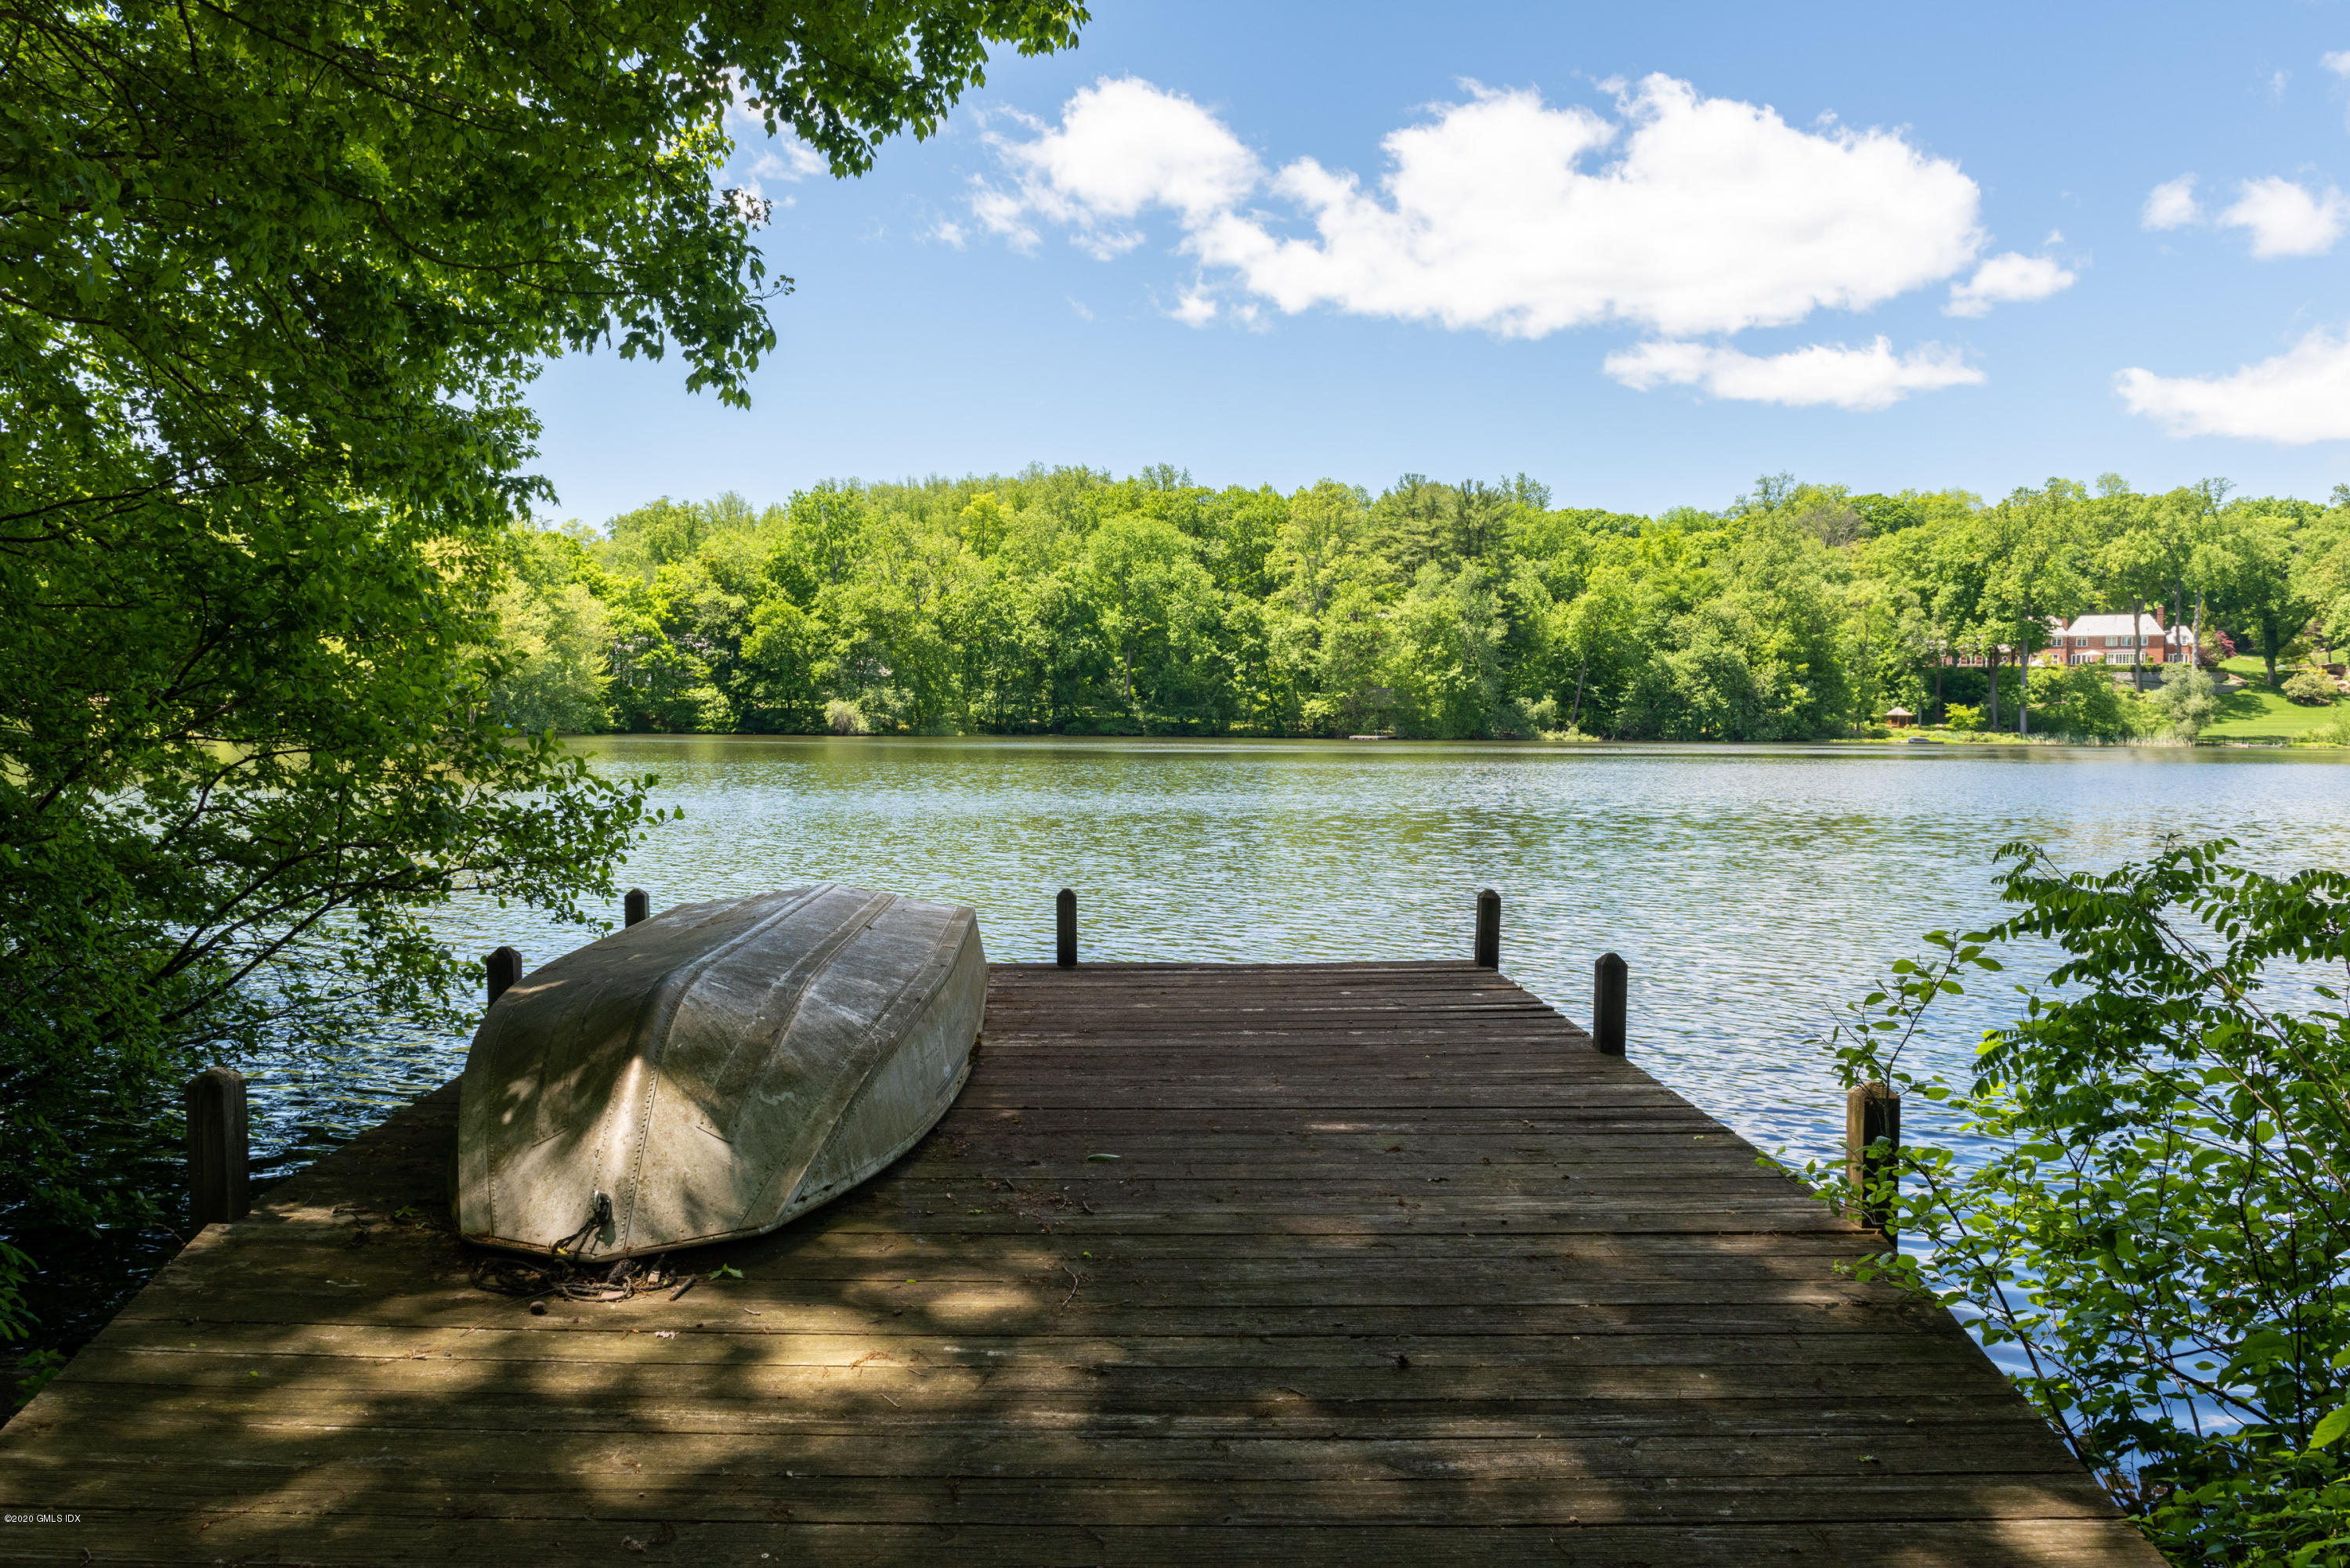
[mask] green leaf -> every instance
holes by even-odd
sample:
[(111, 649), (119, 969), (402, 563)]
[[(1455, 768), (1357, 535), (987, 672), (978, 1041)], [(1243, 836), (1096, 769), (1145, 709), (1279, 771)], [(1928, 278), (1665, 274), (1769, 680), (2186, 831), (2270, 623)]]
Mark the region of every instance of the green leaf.
[(2327, 1447), (2341, 1438), (2346, 1432), (2350, 1432), (2350, 1406), (2345, 1406), (2330, 1412), (2320, 1419), (2313, 1430), (2309, 1446), (2313, 1449)]

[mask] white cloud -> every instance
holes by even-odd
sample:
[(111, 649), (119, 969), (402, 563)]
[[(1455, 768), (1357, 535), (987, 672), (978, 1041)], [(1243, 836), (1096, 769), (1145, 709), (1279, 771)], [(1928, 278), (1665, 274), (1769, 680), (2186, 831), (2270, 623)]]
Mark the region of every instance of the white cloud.
[(827, 171), (823, 159), (812, 149), (793, 139), (779, 139), (758, 151), (743, 168), (745, 187), (756, 194), (764, 194), (763, 182), (772, 180), (795, 182)]
[(2222, 225), (2248, 229), (2252, 234), (2251, 254), (2260, 258), (2322, 255), (2332, 249), (2350, 218), (2350, 204), (2339, 191), (2329, 187), (2321, 195), (2283, 178), (2271, 176), (2241, 183), (2239, 200), (2216, 218)]
[(1952, 284), (1945, 314), (1973, 318), (1987, 315), (1995, 304), (2029, 302), (2047, 298), (2075, 283), (2076, 275), (2046, 256), (2027, 256), (2012, 251), (1986, 260), (1968, 281)]
[(1167, 93), (1137, 78), (1105, 79), (1076, 93), (1065, 108), (1061, 128), (1035, 127), (1038, 133), (1024, 142), (992, 133), (987, 139), (1015, 176), (1015, 188), (1006, 192), (980, 182), (972, 205), (983, 224), (1025, 249), (1038, 241), (1032, 217), (1070, 227), (1075, 241), (1105, 261), (1141, 243), (1141, 234), (1123, 226), (1150, 205), (1173, 208), (1188, 225), (1201, 223), (1241, 200), (1260, 182), (1262, 171), (1256, 157), (1211, 113), (1182, 95)]
[(769, 136), (764, 115), (744, 95), (739, 78), (730, 78), (728, 105), (723, 114), (723, 130), (737, 143), (737, 157), (730, 161), (730, 177), (753, 196), (764, 196), (763, 182), (774, 179), (792, 183), (827, 171), (828, 164), (816, 151), (789, 133)]
[(2225, 376), (2166, 378), (2137, 367), (2117, 372), (2115, 385), (2132, 412), (2155, 420), (2170, 436), (2224, 435), (2290, 444), (2350, 439), (2350, 330), (2336, 338), (2321, 329), (2311, 333), (2291, 350)]
[(1096, 319), (1095, 312), (1080, 301), (1073, 296), (1065, 296), (1074, 314), (1083, 320), (1090, 322)]
[(1200, 290), (1187, 290), (1180, 297), (1177, 306), (1166, 314), (1189, 326), (1201, 328), (1214, 320), (1219, 313), (1219, 306), (1213, 298)]
[(1042, 238), (1034, 227), (1026, 222), (1026, 211), (1017, 196), (981, 185), (970, 199), (972, 213), (983, 226), (1003, 237), (1016, 249), (1032, 253)]
[[(1299, 159), (1267, 179), (1256, 157), (1198, 104), (1134, 78), (1104, 81), (1070, 99), (1058, 128), (996, 145), (1017, 182), (1011, 191), (983, 185), (972, 200), (980, 221), (1017, 245), (1035, 244), (1039, 223), (1065, 224), (1078, 244), (1107, 259), (1139, 242), (1129, 223), (1152, 205), (1174, 211), (1191, 252), (1249, 294), (1291, 314), (1319, 306), (1532, 337), (1580, 325), (1623, 320), (1676, 336), (1796, 322), (1820, 307), (1859, 309), (1951, 276), (1979, 254), (1978, 188), (1953, 162), (1927, 157), (1893, 131), (1792, 129), (1772, 109), (1700, 96), (1690, 85), (1659, 74), (1619, 91), (1619, 123), (1579, 107), (1548, 108), (1534, 92), (1481, 90), (1385, 139), (1390, 169), (1371, 192), (1353, 174)], [(1266, 191), (1312, 224), (1310, 239), (1277, 234), (1273, 218), (1243, 203)]]
[(1879, 410), (1915, 392), (1983, 382), (1983, 372), (1964, 364), (1957, 349), (1927, 344), (1908, 356), (1895, 355), (1888, 338), (1879, 336), (1866, 348), (1816, 345), (1770, 357), (1755, 357), (1730, 348), (1684, 342), (1653, 341), (1609, 355), (1603, 367), (1611, 377), (1640, 391), (1663, 384), (1692, 386), (1715, 398), (1804, 406), (1830, 405), (1852, 410)]
[(2202, 214), (2193, 194), (2196, 175), (2189, 173), (2154, 187), (2145, 202), (2141, 217), (2142, 227), (2148, 230), (2163, 230), (2188, 226), (2199, 221)]
[(793, 138), (782, 138), (775, 144), (780, 155), (783, 177), (795, 181), (827, 172), (827, 165), (824, 158), (814, 149)]

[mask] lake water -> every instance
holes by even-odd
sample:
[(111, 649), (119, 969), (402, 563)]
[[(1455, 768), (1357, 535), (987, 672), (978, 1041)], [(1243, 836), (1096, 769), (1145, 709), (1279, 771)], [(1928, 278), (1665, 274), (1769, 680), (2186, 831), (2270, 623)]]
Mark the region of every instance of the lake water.
[[(1440, 743), (678, 737), (582, 741), (599, 768), (660, 776), (656, 800), (686, 815), (654, 829), (626, 873), (660, 906), (825, 877), (972, 904), (995, 959), (1049, 959), (1055, 891), (1076, 888), (1086, 958), (1260, 961), (1468, 957), (1478, 888), (1502, 893), (1503, 971), (1575, 1018), (1588, 1018), (1593, 959), (1612, 949), (1630, 966), (1629, 1053), (1635, 1061), (1763, 1147), (1802, 1158), (1832, 1156), (1842, 1135), (1842, 1096), (1810, 1037), (1931, 928), (1973, 928), (1998, 917), (1992, 851), (2010, 838), (2037, 839), (2066, 866), (2101, 868), (2151, 851), (2165, 834), (2235, 836), (2252, 863), (2272, 869), (2350, 863), (2350, 766), (2289, 753), (2033, 748), (1578, 747)], [(465, 1042), (426, 1039), (357, 1045), (339, 1062), (289, 1064), (257, 1075), (255, 1154), (284, 1169), (455, 1074)], [(583, 939), (507, 910), (452, 909), (445, 929), (475, 951), (510, 941), (534, 967)], [(1985, 1026), (2005, 1022), (2012, 993), (1994, 987), (1953, 1002), (1927, 1049), (1947, 1065), (1963, 1065)]]
[[(2309, 753), (2034, 748), (1651, 747), (1106, 740), (629, 737), (579, 742), (599, 769), (661, 777), (655, 799), (686, 815), (651, 829), (623, 877), (667, 905), (827, 877), (973, 904), (995, 958), (1049, 959), (1055, 890), (1078, 889), (1083, 954), (1093, 959), (1253, 960), (1468, 957), (1478, 888), (1502, 893), (1503, 971), (1574, 1017), (1588, 1017), (1592, 960), (1612, 948), (1630, 963), (1629, 1051), (1635, 1061), (1763, 1147), (1799, 1160), (1837, 1154), (1843, 1098), (1811, 1037), (1930, 928), (1971, 928), (1998, 917), (1992, 850), (2013, 837), (2037, 839), (2066, 865), (2102, 868), (2153, 850), (2165, 834), (2235, 836), (2251, 861), (2273, 871), (2350, 862), (2350, 766)], [(332, 1055), (249, 1065), (255, 1175), (264, 1181), (308, 1161), (460, 1071), (465, 1039), (391, 1037), (353, 1042)], [(43, 1342), (68, 1350), (88, 1337), (178, 1245), (169, 1234), (148, 1232), (44, 1240), (36, 1296)], [(535, 967), (586, 937), (479, 900), (442, 910), (440, 927), (466, 952), (511, 942)], [(1990, 987), (1951, 1002), (1924, 1053), (1962, 1069), (1984, 1027), (2007, 1022), (2012, 993)], [(157, 1181), (176, 1184), (177, 1151), (158, 1149)], [(1922, 1105), (1908, 1106), (1905, 1130), (1932, 1131)]]

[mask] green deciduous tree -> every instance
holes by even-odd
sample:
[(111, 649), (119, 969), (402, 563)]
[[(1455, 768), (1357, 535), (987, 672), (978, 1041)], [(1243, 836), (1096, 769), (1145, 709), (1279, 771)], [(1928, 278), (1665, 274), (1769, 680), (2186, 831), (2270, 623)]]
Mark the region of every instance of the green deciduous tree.
[[(749, 372), (773, 346), (756, 200), (712, 186), (729, 152), (723, 116), (739, 101), (852, 174), (889, 133), (933, 129), (998, 41), (1030, 51), (1066, 45), (1084, 13), (1055, 0), (956, 0), (726, 10), (657, 3), (361, 7), (286, 0), (123, 4), (17, 6), (0, 48), (0, 587), (11, 611), (0, 628), (0, 1226), (96, 1220), (151, 1207), (107, 1154), (146, 1139), (189, 1064), (262, 1039), (318, 1036), (392, 1015), (447, 1022), (442, 1002), (472, 986), (419, 913), (468, 888), (576, 915), (643, 818), (637, 784), (599, 779), (546, 742), (513, 743), (494, 690), (530, 691), (535, 663), (593, 618), (565, 591), (533, 607), (495, 605), (511, 526), (542, 488), (525, 472), (536, 429), (522, 392), (546, 355), (597, 347), (682, 358), (686, 384), (740, 404)], [(660, 635), (657, 615), (610, 607), (615, 639)], [(513, 608), (522, 642), (499, 651), (496, 607)]]
[(1573, 661), (1572, 692), (1565, 699), (1568, 729), (1583, 729), (1586, 696), (1593, 689), (1595, 675), (1603, 690), (1620, 685), (1622, 670), (1638, 652), (1635, 639), (1635, 598), (1628, 574), (1621, 566), (1603, 568), (1592, 575), (1584, 592), (1575, 597), (1561, 615), (1556, 641), (1565, 659)]
[(543, 588), (519, 578), (500, 590), (494, 603), (505, 665), (490, 687), (489, 711), (498, 722), (524, 732), (593, 732), (606, 722), (607, 651), (611, 644), (610, 618), (600, 601), (583, 585), (573, 581)]
[(2145, 657), (2145, 609), (2150, 600), (2158, 605), (2168, 585), (2178, 577), (2178, 566), (2171, 558), (2171, 542), (2148, 516), (2150, 508), (2134, 497), (2115, 497), (2116, 526), (2097, 551), (2092, 568), (2103, 597), (2109, 604), (2126, 604), (2132, 618), (2131, 674), (2134, 689), (2143, 691), (2147, 666)]
[(1149, 728), (1149, 714), (1212, 722), (1222, 704), (1222, 670), (1218, 662), (1221, 596), (1197, 557), (1193, 542), (1169, 522), (1131, 514), (1105, 522), (1088, 538), (1082, 573), (1124, 701), (1140, 727)]
[(1392, 615), (1392, 639), (1388, 651), (1388, 677), (1403, 733), (1440, 738), (1482, 737), (1491, 732), (1503, 693), (1499, 655), (1505, 633), (1502, 607), (1488, 571), (1471, 560), (1449, 574), (1434, 561), (1422, 566)]
[[(2039, 490), (2021, 489), (1984, 514), (1978, 547), (1987, 565), (1982, 607), (1986, 628), (2011, 641), (2019, 668), (2028, 668), (2034, 650), (2048, 645), (2050, 623), (2075, 616), (2091, 596), (2084, 561), (2085, 493), (2078, 483), (2054, 478)], [(2017, 706), (2017, 733), (2030, 732), (2028, 686)]]
[(2215, 553), (2223, 553), (2227, 565), (2214, 598), (2230, 623), (2253, 631), (2264, 664), (2267, 682), (2272, 689), (2279, 685), (2278, 666), (2288, 647), (2302, 638), (2321, 604), (2311, 596), (2308, 577), (2296, 571), (2290, 525), (2272, 515), (2232, 516), (2214, 542)]
[(1272, 552), (1275, 566), (1289, 585), (1289, 591), (1299, 608), (1309, 617), (1318, 616), (1341, 584), (1385, 570), (1384, 563), (1370, 556), (1370, 521), (1359, 492), (1329, 479), (1290, 497), (1288, 515)]

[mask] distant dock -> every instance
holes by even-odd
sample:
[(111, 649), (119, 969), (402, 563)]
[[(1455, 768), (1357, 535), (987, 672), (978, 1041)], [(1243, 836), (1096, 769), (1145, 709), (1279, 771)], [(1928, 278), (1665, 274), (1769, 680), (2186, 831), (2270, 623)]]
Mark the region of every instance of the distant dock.
[(22, 1563), (1066, 1564), (1275, 1563), (1310, 1568), (1811, 1563), (2158, 1565), (2161, 1563), (1945, 1312), (1835, 1272), (1872, 1240), (1756, 1162), (1753, 1148), (1492, 969), (1461, 962), (996, 967), (983, 1047), (962, 1097), (929, 1139), (874, 1182), (768, 1238), (692, 1256), (742, 1273), (612, 1304), (526, 1303), (476, 1289), (445, 1219), (453, 1083), (273, 1190), (247, 1219), (206, 1229), (0, 1436), (0, 1501), (8, 1512), (78, 1520), (0, 1526), (0, 1558)]

